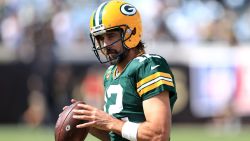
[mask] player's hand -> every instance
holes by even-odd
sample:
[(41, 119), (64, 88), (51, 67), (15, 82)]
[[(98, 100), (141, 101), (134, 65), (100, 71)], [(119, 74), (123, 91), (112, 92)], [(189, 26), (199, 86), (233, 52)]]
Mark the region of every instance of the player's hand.
[(103, 130), (109, 130), (113, 123), (113, 117), (112, 117), (103, 111), (96, 108), (92, 106), (85, 104), (78, 104), (79, 109), (77, 110), (73, 110), (74, 113), (73, 118), (80, 120), (90, 121), (85, 123), (77, 125), (76, 127), (78, 128), (82, 128), (89, 127), (89, 126), (97, 128)]
[[(73, 103), (77, 102), (77, 100), (73, 99), (71, 99), (71, 103), (73, 104)], [(63, 109), (63, 111), (67, 109), (69, 106), (64, 106)], [(59, 117), (61, 114), (60, 112)]]
[[(78, 101), (74, 99), (73, 99), (71, 99), (71, 103), (73, 104), (74, 103)], [(66, 108), (67, 109), (68, 106), (64, 106), (63, 108), (63, 112)]]

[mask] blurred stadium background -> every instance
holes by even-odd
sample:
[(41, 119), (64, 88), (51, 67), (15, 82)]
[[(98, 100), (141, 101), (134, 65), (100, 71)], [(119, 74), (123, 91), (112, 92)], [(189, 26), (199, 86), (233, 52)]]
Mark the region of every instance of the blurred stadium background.
[[(245, 0), (126, 0), (138, 7), (142, 15), (144, 30), (144, 40), (146, 44), (148, 53), (158, 53), (167, 59), (174, 73), (177, 84), (178, 99), (174, 109), (173, 120), (172, 140), (177, 141), (222, 141), (249, 141), (250, 137), (250, 62), (250, 1)], [(103, 101), (102, 74), (107, 66), (99, 64), (91, 50), (91, 44), (89, 38), (88, 24), (91, 13), (103, 0), (0, 0), (0, 91), (1, 95), (0, 102), (0, 141), (51, 141), (55, 139), (53, 131), (55, 122), (64, 105), (69, 105), (71, 97), (102, 108)], [(95, 141), (94, 137), (90, 136), (86, 140)]]

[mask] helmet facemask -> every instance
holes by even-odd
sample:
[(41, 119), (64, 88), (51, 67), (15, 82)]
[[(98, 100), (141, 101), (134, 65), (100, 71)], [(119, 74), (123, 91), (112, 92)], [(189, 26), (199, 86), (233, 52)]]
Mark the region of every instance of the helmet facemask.
[[(100, 62), (101, 63), (107, 63), (109, 62), (113, 65), (118, 63), (122, 61), (127, 55), (128, 50), (129, 48), (125, 45), (125, 41), (129, 39), (132, 35), (132, 33), (128, 26), (126, 25), (120, 25), (122, 26), (111, 27), (113, 28), (108, 28), (97, 31), (94, 32), (90, 34), (90, 36), (93, 46), (92, 50), (93, 50), (97, 58)], [(111, 31), (116, 31), (120, 33), (120, 38), (108, 45), (104, 46), (104, 43), (102, 39), (101, 40), (102, 36), (103, 35)], [(108, 52), (112, 51), (111, 46), (112, 46), (120, 42), (121, 42), (122, 46), (122, 51), (118, 53), (117, 51), (116, 54), (117, 52), (116, 56), (111, 58), (108, 54)], [(101, 52), (101, 56), (100, 54)]]

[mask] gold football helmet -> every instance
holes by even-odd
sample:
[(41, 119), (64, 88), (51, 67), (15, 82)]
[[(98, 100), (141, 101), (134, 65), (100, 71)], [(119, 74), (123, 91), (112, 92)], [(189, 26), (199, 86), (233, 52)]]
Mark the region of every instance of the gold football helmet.
[[(110, 46), (119, 41), (122, 41), (122, 44), (126, 51), (127, 49), (133, 48), (137, 46), (141, 40), (142, 34), (142, 26), (140, 14), (134, 6), (128, 3), (121, 0), (111, 0), (101, 4), (93, 13), (90, 19), (90, 35), (93, 45), (93, 50), (99, 61), (102, 63), (110, 62), (111, 61), (106, 55), (106, 61), (103, 61), (103, 60), (99, 55), (100, 50), (103, 53), (105, 49), (109, 46)], [(117, 30), (118, 28), (121, 33), (121, 39), (109, 45), (105, 46), (104, 46), (99, 42), (97, 37), (100, 35), (105, 34), (107, 31), (112, 30)]]

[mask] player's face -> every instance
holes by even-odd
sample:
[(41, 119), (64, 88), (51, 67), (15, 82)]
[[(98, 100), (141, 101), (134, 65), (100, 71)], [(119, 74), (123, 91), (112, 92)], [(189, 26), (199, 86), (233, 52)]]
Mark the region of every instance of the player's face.
[(107, 31), (105, 34), (101, 35), (98, 36), (97, 39), (99, 43), (99, 45), (102, 47), (106, 47), (101, 50), (104, 56), (105, 55), (108, 59), (109, 60), (114, 60), (118, 57), (119, 53), (120, 55), (123, 51), (121, 37), (121, 32), (119, 31)]

